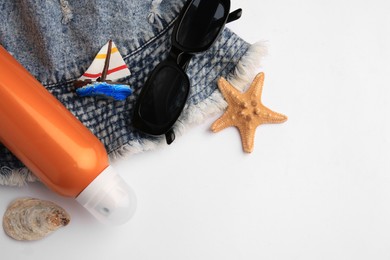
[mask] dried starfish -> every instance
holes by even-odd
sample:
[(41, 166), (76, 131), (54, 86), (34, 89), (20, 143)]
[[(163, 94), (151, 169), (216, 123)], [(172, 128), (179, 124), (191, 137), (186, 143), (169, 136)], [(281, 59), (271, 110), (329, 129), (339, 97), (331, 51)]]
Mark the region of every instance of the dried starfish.
[(258, 125), (270, 123), (281, 123), (287, 120), (287, 116), (275, 112), (264, 106), (261, 102), (261, 96), (264, 79), (264, 73), (260, 72), (255, 78), (248, 90), (244, 94), (239, 91), (225, 79), (222, 76), (218, 81), (218, 86), (228, 105), (227, 109), (223, 115), (212, 124), (211, 129), (213, 132), (217, 132), (228, 127), (233, 126), (237, 127), (239, 131), (244, 151), (248, 153), (253, 152), (255, 132)]

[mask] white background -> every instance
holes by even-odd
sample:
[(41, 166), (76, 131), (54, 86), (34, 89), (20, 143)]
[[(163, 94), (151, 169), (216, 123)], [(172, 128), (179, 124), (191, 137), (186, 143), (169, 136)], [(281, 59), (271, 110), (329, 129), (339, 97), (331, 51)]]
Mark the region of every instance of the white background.
[(255, 148), (252, 154), (243, 154), (238, 132), (234, 127), (215, 134), (208, 129), (217, 116), (190, 130), (171, 145), (154, 151), (132, 156), (113, 165), (134, 189), (138, 198), (138, 209), (133, 219), (123, 226), (111, 228), (100, 224), (73, 200), (57, 196), (40, 184), (36, 183), (23, 188), (0, 187), (0, 211), (2, 215), (10, 201), (21, 196), (32, 196), (53, 201), (64, 207), (72, 216), (71, 223), (43, 240), (32, 242), (16, 242), (0, 232), (0, 259), (132, 259), (207, 260), (332, 259), (390, 259), (390, 102), (389, 78), (390, 74), (390, 5), (388, 0), (356, 1), (325, 0), (261, 0), (232, 0), (232, 9), (243, 7), (243, 18), (228, 26), (248, 42), (266, 41), (269, 51), (260, 68), (266, 74), (262, 102), (270, 108), (289, 117), (285, 124), (259, 126), (256, 133)]

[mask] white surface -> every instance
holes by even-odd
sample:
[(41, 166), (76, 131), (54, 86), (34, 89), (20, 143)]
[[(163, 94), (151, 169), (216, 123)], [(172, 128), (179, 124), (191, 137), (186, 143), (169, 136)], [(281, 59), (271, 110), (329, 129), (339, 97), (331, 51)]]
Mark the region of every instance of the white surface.
[(209, 127), (216, 118), (211, 118), (202, 125), (195, 127), (168, 147), (134, 156), (113, 165), (135, 191), (138, 199), (138, 209), (133, 219), (126, 225), (114, 228), (101, 225), (75, 201), (57, 196), (38, 183), (22, 188), (0, 187), (0, 212), (4, 212), (9, 202), (18, 197), (27, 195), (50, 200), (58, 203), (70, 212), (72, 220), (68, 226), (40, 241), (24, 243), (12, 240), (0, 231), (1, 259), (134, 259), (205, 260), (332, 259), (390, 259), (390, 117), (389, 113), (390, 37), (390, 3), (386, 0), (363, 1), (317, 0), (276, 1), (232, 0), (233, 9), (240, 6), (244, 9), (243, 18), (228, 26), (250, 43), (266, 39), (269, 51), (262, 68), (266, 75), (262, 102), (267, 106), (290, 117), (286, 123), (278, 125), (264, 125), (257, 129), (254, 153), (243, 154), (237, 129), (230, 128), (216, 134), (210, 132)]

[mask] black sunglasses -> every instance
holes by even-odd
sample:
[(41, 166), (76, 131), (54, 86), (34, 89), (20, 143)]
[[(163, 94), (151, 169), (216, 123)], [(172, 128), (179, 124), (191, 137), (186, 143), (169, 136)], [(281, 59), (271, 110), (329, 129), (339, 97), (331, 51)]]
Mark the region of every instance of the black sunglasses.
[(189, 79), (185, 71), (193, 55), (200, 52), (206, 51), (215, 41), (222, 31), (226, 23), (239, 19), (242, 13), (241, 8), (229, 14), (230, 6), (230, 0), (188, 0), (180, 13), (173, 30), (171, 48), (167, 59), (161, 62), (151, 73), (141, 91), (135, 106), (135, 112), (133, 118), (133, 124), (135, 128), (147, 134), (154, 135), (160, 135), (165, 134), (167, 144), (170, 144), (174, 141), (175, 137), (173, 126), (180, 115), (186, 103), (188, 97), (190, 86)]

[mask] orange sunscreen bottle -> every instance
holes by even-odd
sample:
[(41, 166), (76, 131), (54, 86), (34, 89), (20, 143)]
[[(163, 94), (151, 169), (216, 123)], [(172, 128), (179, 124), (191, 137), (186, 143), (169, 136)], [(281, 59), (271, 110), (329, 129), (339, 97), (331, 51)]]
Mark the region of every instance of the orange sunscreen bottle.
[(109, 160), (105, 149), (102, 143), (53, 96), (19, 63), (0, 45), (0, 141), (34, 173), (47, 187), (61, 195), (74, 198), (97, 218), (103, 222), (113, 224), (123, 224), (134, 215), (136, 204), (134, 192), (113, 169), (109, 164)]

